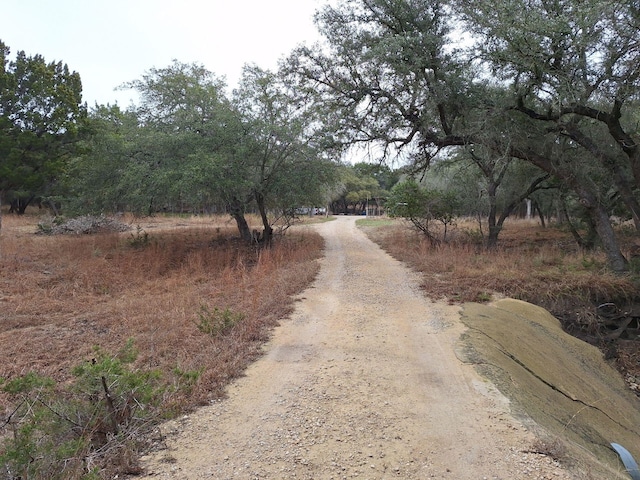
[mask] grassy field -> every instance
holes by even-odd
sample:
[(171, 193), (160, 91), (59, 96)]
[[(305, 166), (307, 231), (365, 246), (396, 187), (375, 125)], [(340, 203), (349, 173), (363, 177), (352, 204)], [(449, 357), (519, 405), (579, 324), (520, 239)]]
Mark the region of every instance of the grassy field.
[[(203, 217), (128, 219), (133, 228), (130, 232), (92, 235), (35, 235), (38, 217), (4, 215), (0, 243), (0, 429), (23, 440), (22, 453), (30, 448), (53, 464), (38, 471), (20, 472), (26, 478), (106, 478), (116, 472), (135, 471), (136, 435), (161, 418), (175, 415), (220, 397), (227, 382), (240, 375), (249, 362), (255, 359), (274, 325), (293, 310), (293, 295), (303, 290), (316, 275), (323, 244), (321, 237), (302, 228), (279, 239), (271, 250), (248, 247), (238, 242), (235, 226), (225, 217)], [(42, 451), (50, 432), (35, 433), (19, 430), (35, 419), (35, 411), (52, 422), (60, 419), (79, 434), (62, 436), (56, 443), (68, 445), (70, 452)], [(61, 456), (86, 456), (97, 449), (106, 452), (102, 457), (95, 455), (88, 466), (86, 461), (56, 473), (54, 464), (62, 462)], [(34, 462), (13, 451), (13, 464), (29, 468)], [(130, 425), (129, 431), (109, 424), (117, 415), (119, 423)], [(153, 383), (153, 390), (146, 393), (147, 406), (137, 396)], [(90, 403), (68, 411), (73, 402)], [(107, 439), (120, 437), (118, 449)], [(77, 439), (82, 434), (89, 438), (84, 444)]]

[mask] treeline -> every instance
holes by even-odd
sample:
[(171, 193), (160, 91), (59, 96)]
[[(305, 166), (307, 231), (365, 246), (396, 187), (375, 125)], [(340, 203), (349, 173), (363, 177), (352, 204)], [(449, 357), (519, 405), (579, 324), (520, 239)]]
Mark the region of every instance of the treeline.
[[(404, 0), (344, 0), (336, 6), (325, 6), (315, 18), (325, 40), (322, 48), (301, 46), (287, 58), (287, 68), (298, 81), (298, 89), (314, 92), (316, 104), (334, 121), (331, 126), (336, 143), (376, 144), (380, 152), (401, 154), (417, 172), (431, 171), (434, 165), (445, 162), (462, 177), (472, 175), (483, 184), (482, 194), (489, 201), (489, 240), (496, 240), (504, 219), (523, 200), (543, 189), (558, 188), (563, 212), (582, 218), (586, 232), (575, 229), (576, 237), (585, 247), (597, 241), (603, 247), (612, 269), (620, 273), (629, 269), (612, 224), (612, 216), (632, 220), (636, 234), (640, 226), (638, 191), (640, 184), (640, 150), (638, 145), (640, 53), (640, 4), (615, 0)], [(498, 197), (507, 193), (509, 198), (498, 211)], [(459, 177), (449, 174), (454, 185)]]
[[(1, 148), (3, 173), (0, 182), (3, 197), (11, 203), (11, 210), (21, 213), (35, 200), (43, 202), (55, 211), (62, 208), (65, 213), (107, 213), (127, 211), (143, 214), (179, 210), (227, 212), (234, 217), (243, 240), (269, 242), (273, 234), (273, 226), (279, 217), (290, 215), (301, 205), (327, 205), (330, 188), (335, 182), (336, 165), (331, 150), (323, 148), (309, 100), (291, 91), (281, 77), (254, 66), (246, 67), (239, 87), (228, 97), (223, 81), (201, 66), (176, 62), (165, 68), (153, 69), (123, 87), (137, 90), (141, 103), (124, 111), (116, 105), (97, 105), (89, 110), (81, 102), (79, 75), (61, 66), (63, 74), (59, 79), (28, 65), (35, 59), (39, 67), (52, 68), (39, 57), (28, 58), (20, 51), (17, 62), (5, 62), (3, 96), (3, 141)], [(258, 213), (264, 225), (261, 232), (251, 231), (245, 216), (249, 211)], [(49, 93), (65, 89), (70, 78), (75, 80), (73, 95), (48, 97)], [(44, 121), (59, 111), (64, 122), (50, 125)], [(44, 86), (41, 93), (32, 85), (21, 86), (30, 77)], [(20, 59), (27, 59), (27, 68), (21, 68)], [(24, 122), (22, 115), (36, 119)], [(51, 109), (40, 101), (51, 101)]]
[[(8, 49), (2, 44), (0, 135), (0, 195), (18, 213), (36, 199), (69, 212), (153, 211), (191, 209), (225, 211), (233, 216), (244, 239), (254, 239), (243, 217), (248, 210), (258, 212), (264, 223), (261, 238), (270, 239), (274, 218), (303, 206), (331, 205), (335, 213), (359, 213), (380, 207), (402, 175), (419, 180), (421, 186), (455, 201), (456, 213), (485, 216), (488, 246), (495, 245), (505, 220), (526, 201), (543, 222), (551, 216), (565, 217), (577, 240), (585, 249), (601, 244), (614, 271), (623, 272), (629, 268), (611, 219), (629, 220), (636, 232), (640, 227), (640, 151), (638, 147), (640, 52), (640, 8), (637, 3), (614, 0), (464, 0), (346, 0), (319, 10), (315, 20), (325, 42), (292, 50), (275, 72), (248, 65), (238, 87), (229, 95), (223, 81), (199, 65), (176, 62), (168, 67), (153, 69), (123, 87), (137, 90), (141, 102), (125, 111), (116, 106), (85, 107), (81, 102), (80, 76), (65, 66), (19, 52), (15, 61), (8, 62)], [(349, 166), (338, 161), (355, 147), (367, 148), (378, 163)], [(395, 158), (404, 167), (391, 170)]]

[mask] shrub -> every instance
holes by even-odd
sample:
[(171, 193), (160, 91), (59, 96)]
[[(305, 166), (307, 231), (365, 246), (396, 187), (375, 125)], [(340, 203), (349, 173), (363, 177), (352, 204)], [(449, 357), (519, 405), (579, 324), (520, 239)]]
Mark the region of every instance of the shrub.
[(211, 311), (206, 305), (202, 305), (198, 317), (198, 321), (195, 322), (198, 329), (203, 333), (210, 335), (214, 337), (225, 333), (236, 324), (244, 319), (244, 314), (235, 312), (228, 308), (221, 310), (216, 307)]
[(150, 243), (150, 238), (148, 234), (139, 224), (136, 228), (136, 233), (131, 233), (129, 240), (129, 245), (135, 248), (142, 248), (147, 247)]
[(96, 347), (94, 359), (73, 368), (74, 382), (63, 389), (52, 380), (32, 372), (3, 383), (2, 390), (11, 396), (16, 406), (5, 422), (4, 428), (10, 429), (11, 433), (0, 446), (0, 466), (9, 479), (93, 479), (106, 469), (116, 472), (135, 473), (140, 470), (126, 453), (138, 439), (148, 424), (162, 393), (157, 372), (133, 370), (130, 365), (135, 358), (134, 344), (130, 341), (118, 356), (109, 356)]
[(393, 217), (401, 217), (409, 221), (413, 227), (424, 234), (429, 240), (433, 247), (447, 241), (448, 228), (454, 225), (459, 207), (459, 202), (454, 193), (435, 190), (426, 190), (413, 180), (408, 180), (394, 186), (387, 202), (389, 206), (389, 214)]

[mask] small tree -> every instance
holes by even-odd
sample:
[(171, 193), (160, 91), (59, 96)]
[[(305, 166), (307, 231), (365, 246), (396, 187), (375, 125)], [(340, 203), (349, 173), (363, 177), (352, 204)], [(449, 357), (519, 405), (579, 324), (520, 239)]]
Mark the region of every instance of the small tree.
[[(409, 221), (414, 227), (428, 238), (432, 247), (436, 247), (447, 240), (448, 227), (454, 225), (459, 207), (459, 203), (454, 193), (437, 190), (425, 190), (415, 180), (411, 179), (394, 185), (388, 200), (389, 214), (393, 217), (401, 217)], [(438, 231), (439, 226), (443, 228)]]
[(283, 213), (304, 205), (326, 205), (328, 187), (335, 182), (335, 164), (322, 148), (322, 134), (318, 132), (319, 124), (307, 98), (291, 86), (282, 72), (274, 72), (251, 65), (246, 65), (239, 86), (234, 92), (234, 105), (240, 116), (245, 134), (242, 138), (242, 161), (237, 163), (237, 167), (246, 183), (243, 197), (246, 203), (255, 204), (263, 224), (263, 230), (257, 239), (268, 245), (272, 237), (275, 219), (281, 217)]

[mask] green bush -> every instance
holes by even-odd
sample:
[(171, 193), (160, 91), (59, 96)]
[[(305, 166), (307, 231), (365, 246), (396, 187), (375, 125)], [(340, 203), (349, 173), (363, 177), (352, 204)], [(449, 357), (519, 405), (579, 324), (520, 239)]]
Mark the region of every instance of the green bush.
[(448, 228), (454, 225), (460, 208), (460, 203), (454, 192), (425, 189), (414, 180), (410, 179), (397, 184), (393, 188), (387, 202), (389, 215), (406, 219), (419, 231), (427, 237), (434, 247), (447, 240)]
[(137, 471), (126, 452), (134, 444), (149, 425), (163, 392), (159, 373), (154, 371), (137, 371), (131, 366), (136, 354), (132, 341), (116, 356), (110, 356), (96, 347), (93, 359), (73, 368), (74, 381), (63, 389), (51, 379), (32, 372), (21, 377), (1, 382), (0, 387), (13, 401), (15, 408), (5, 422), (3, 429), (10, 430), (0, 445), (0, 469), (8, 480), (27, 479), (69, 480), (74, 479), (88, 480), (101, 478), (109, 473), (125, 472), (132, 473)]
[(235, 325), (244, 319), (244, 314), (232, 311), (228, 308), (221, 310), (216, 307), (212, 310), (203, 304), (198, 315), (198, 319), (195, 323), (197, 328), (203, 333), (213, 336), (222, 335)]

